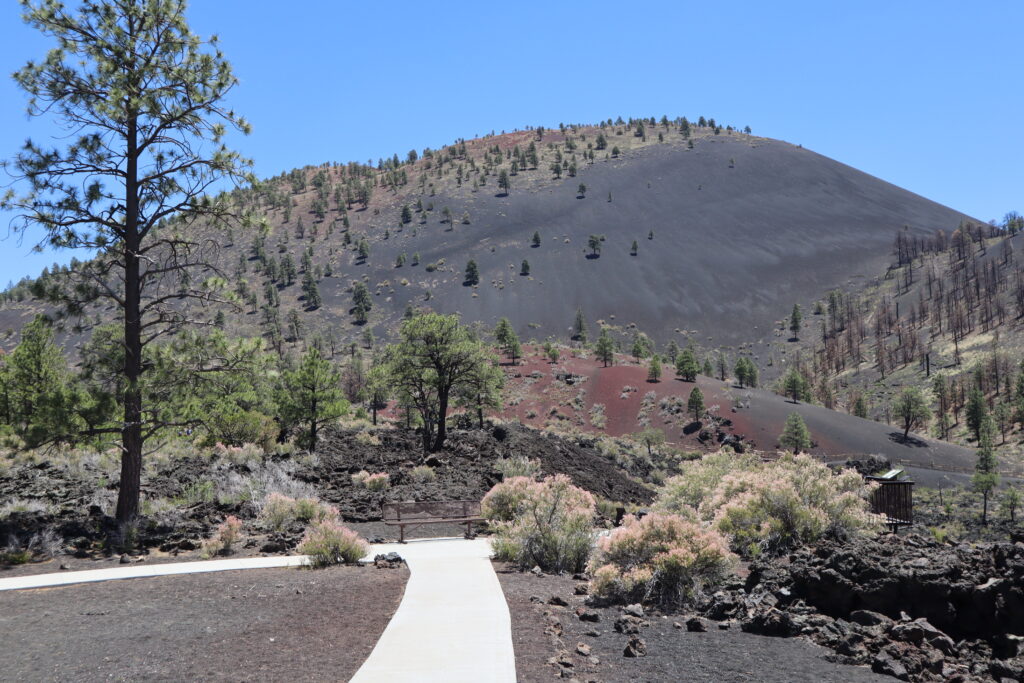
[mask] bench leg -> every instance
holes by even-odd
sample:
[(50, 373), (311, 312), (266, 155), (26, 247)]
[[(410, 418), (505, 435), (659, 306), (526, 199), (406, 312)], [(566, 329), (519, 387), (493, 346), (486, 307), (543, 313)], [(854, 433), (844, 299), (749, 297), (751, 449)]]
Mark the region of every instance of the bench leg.
[(470, 539), (474, 538), (472, 531), (472, 522), (466, 522), (466, 531), (465, 538)]
[(400, 531), (400, 536), (399, 543), (403, 544), (405, 543), (404, 536), (404, 525), (400, 525), (399, 527)]

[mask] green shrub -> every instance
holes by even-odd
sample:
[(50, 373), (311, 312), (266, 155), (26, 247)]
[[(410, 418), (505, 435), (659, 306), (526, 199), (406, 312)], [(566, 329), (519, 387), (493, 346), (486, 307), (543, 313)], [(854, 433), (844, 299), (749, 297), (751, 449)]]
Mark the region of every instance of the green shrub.
[(504, 479), (511, 479), (517, 477), (527, 477), (531, 479), (536, 479), (541, 473), (540, 463), (536, 460), (529, 459), (522, 456), (499, 459), (494, 466), (497, 471), (502, 475)]
[(630, 515), (624, 518), (622, 525), (600, 540), (589, 566), (592, 572), (591, 593), (597, 597), (624, 602), (653, 602), (664, 607), (675, 607), (687, 602), (706, 588), (720, 583), (730, 571), (737, 558), (728, 550), (727, 540), (714, 530), (702, 528), (698, 523), (675, 515), (652, 513), (640, 519)]
[(358, 533), (343, 526), (335, 520), (324, 520), (308, 528), (298, 548), (299, 552), (309, 556), (310, 565), (314, 567), (323, 567), (338, 564), (352, 564), (357, 562), (369, 552), (369, 545), (360, 537)]
[(263, 505), (260, 516), (267, 526), (276, 531), (281, 529), (289, 523), (294, 517), (294, 511), (295, 499), (283, 495), (278, 493), (271, 493), (266, 498)]
[[(591, 550), (595, 503), (593, 496), (588, 492), (573, 485), (567, 475), (557, 474), (538, 482), (522, 477), (498, 484), (485, 498), (487, 509), (491, 511), (496, 536), (493, 545), (496, 559), (514, 563), (523, 569), (537, 566), (548, 572), (581, 571), (585, 566)], [(494, 500), (505, 495), (518, 502), (495, 506)], [(500, 517), (508, 514), (511, 509), (512, 520), (501, 521)]]
[(371, 491), (382, 491), (388, 489), (390, 486), (389, 474), (385, 473), (374, 473), (366, 477), (363, 483), (366, 488)]
[(265, 500), (259, 517), (274, 531), (282, 529), (293, 521), (299, 521), (305, 523), (339, 519), (340, 514), (336, 507), (327, 504), (315, 498), (307, 497), (295, 499), (276, 493), (270, 493)]
[(421, 484), (432, 482), (436, 480), (437, 476), (435, 471), (432, 467), (425, 465), (420, 465), (413, 468), (410, 473), (411, 479), (415, 482)]

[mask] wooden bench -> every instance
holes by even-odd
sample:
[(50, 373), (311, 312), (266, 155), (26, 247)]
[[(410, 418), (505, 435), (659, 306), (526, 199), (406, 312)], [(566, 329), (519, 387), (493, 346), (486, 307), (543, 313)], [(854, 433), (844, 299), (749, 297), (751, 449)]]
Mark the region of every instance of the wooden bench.
[(400, 543), (405, 543), (404, 532), (406, 526), (446, 523), (466, 525), (466, 538), (473, 538), (472, 524), (483, 520), (479, 501), (459, 500), (461, 501), (435, 501), (382, 503), (382, 518), (385, 525), (400, 527)]

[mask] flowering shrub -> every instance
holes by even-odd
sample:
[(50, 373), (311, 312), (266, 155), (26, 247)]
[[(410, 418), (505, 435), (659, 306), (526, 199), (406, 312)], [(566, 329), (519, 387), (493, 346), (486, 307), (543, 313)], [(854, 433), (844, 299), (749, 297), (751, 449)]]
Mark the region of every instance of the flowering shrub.
[(584, 568), (592, 546), (591, 536), (595, 511), (595, 501), (590, 493), (573, 485), (568, 476), (557, 474), (538, 482), (522, 477), (498, 484), (485, 498), (485, 514), (492, 520), (496, 535), (493, 545), (496, 559), (512, 562), (523, 568), (538, 566), (547, 572), (580, 571)]
[(370, 475), (370, 473), (364, 470), (362, 470), (357, 473), (351, 475), (351, 480), (353, 485), (360, 486), (364, 485), (365, 481)]
[(365, 478), (363, 484), (369, 491), (382, 491), (390, 487), (389, 475), (386, 473), (374, 473)]
[(204, 557), (213, 557), (217, 555), (230, 553), (232, 547), (239, 537), (242, 525), (241, 521), (235, 516), (228, 516), (223, 523), (218, 526), (215, 536), (205, 541), (202, 547), (201, 554)]
[(345, 527), (334, 520), (324, 520), (308, 528), (298, 548), (299, 552), (309, 556), (310, 565), (314, 567), (323, 567), (336, 564), (347, 564), (356, 563), (368, 553), (369, 545), (356, 532)]
[(808, 455), (785, 454), (778, 461), (766, 463), (720, 453), (683, 466), (683, 474), (670, 479), (660, 491), (655, 504), (656, 509), (669, 512), (685, 511), (685, 506), (730, 539), (733, 550), (749, 558), (765, 552), (776, 553), (826, 537), (844, 540), (877, 530), (881, 523), (880, 517), (869, 512), (867, 497), (871, 489), (854, 470), (846, 470), (837, 474)]
[(242, 525), (241, 521), (235, 516), (230, 516), (217, 528), (217, 536), (220, 540), (222, 544), (224, 552), (230, 552), (232, 547), (239, 537)]
[(421, 484), (436, 481), (436, 472), (432, 467), (425, 465), (420, 465), (413, 468), (410, 473), (410, 476), (414, 482)]
[(760, 463), (760, 459), (752, 455), (741, 455), (724, 451), (719, 451), (699, 459), (681, 463), (679, 467), (680, 474), (671, 478), (660, 488), (655, 505), (659, 511), (686, 516), (692, 516), (701, 503), (710, 498), (718, 486), (722, 478), (731, 472), (752, 469)]
[(532, 478), (525, 476), (519, 476), (506, 479), (493, 487), (484, 497), (481, 502), (481, 508), (483, 516), (493, 522), (510, 522), (520, 513), (522, 505), (532, 495), (536, 488), (536, 482)]
[(595, 596), (618, 601), (651, 601), (667, 607), (681, 605), (706, 587), (719, 583), (730, 571), (736, 558), (729, 550), (727, 542), (717, 531), (700, 527), (699, 523), (674, 515), (654, 513), (639, 519), (631, 515), (625, 517), (622, 525), (600, 540), (590, 566), (592, 573), (591, 591)]

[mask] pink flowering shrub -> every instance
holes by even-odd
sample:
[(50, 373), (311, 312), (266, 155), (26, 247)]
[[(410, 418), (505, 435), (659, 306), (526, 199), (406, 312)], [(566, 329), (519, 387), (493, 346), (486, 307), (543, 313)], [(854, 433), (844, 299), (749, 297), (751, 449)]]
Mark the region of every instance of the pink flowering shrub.
[(669, 479), (659, 492), (655, 505), (656, 510), (671, 512), (689, 509), (689, 513), (710, 524), (729, 539), (732, 549), (746, 557), (785, 552), (794, 547), (826, 538), (845, 540), (879, 530), (882, 519), (868, 511), (868, 495), (871, 490), (854, 470), (846, 470), (837, 474), (811, 456), (786, 454), (776, 461), (763, 463), (758, 460), (737, 458), (719, 453), (685, 465), (683, 474)]
[(241, 521), (235, 516), (228, 516), (223, 523), (218, 526), (214, 537), (204, 542), (202, 547), (201, 554), (204, 557), (209, 558), (217, 555), (230, 553), (233, 545), (239, 540), (242, 525)]
[[(485, 504), (491, 512), (496, 535), (493, 545), (496, 559), (515, 563), (522, 568), (538, 567), (548, 572), (582, 571), (591, 552), (593, 524), (596, 508), (594, 497), (590, 493), (573, 485), (569, 477), (559, 474), (536, 481), (521, 477), (498, 484), (485, 498)], [(504, 496), (513, 499), (503, 503), (497, 502)]]
[(722, 581), (731, 570), (736, 560), (728, 548), (728, 542), (718, 532), (676, 515), (653, 513), (639, 519), (632, 515), (626, 516), (621, 526), (599, 541), (590, 565), (592, 574), (591, 593), (597, 597), (615, 601), (632, 601), (653, 602), (666, 607), (678, 606), (688, 601), (704, 589)]
[(358, 533), (340, 524), (337, 520), (327, 519), (309, 527), (298, 547), (298, 551), (309, 556), (310, 565), (314, 567), (323, 567), (338, 564), (353, 564), (363, 558), (369, 551), (369, 545)]
[(481, 502), (481, 508), (483, 516), (493, 522), (510, 522), (519, 514), (521, 506), (535, 493), (537, 483), (532, 477), (526, 476), (507, 478), (492, 488), (484, 497)]
[(241, 521), (235, 516), (228, 516), (225, 520), (217, 529), (217, 536), (222, 543), (224, 552), (230, 552), (233, 545), (239, 538), (242, 525)]

